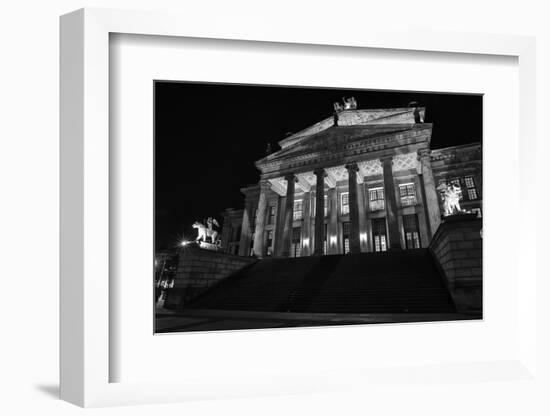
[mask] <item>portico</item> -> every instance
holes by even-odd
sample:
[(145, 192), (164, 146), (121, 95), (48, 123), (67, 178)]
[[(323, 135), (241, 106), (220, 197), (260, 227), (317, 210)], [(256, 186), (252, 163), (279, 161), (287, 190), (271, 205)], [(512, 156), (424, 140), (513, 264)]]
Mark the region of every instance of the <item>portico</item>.
[[(329, 166), (305, 172), (291, 173), (278, 177), (265, 180), (261, 183), (261, 190), (256, 220), (254, 252), (258, 254), (267, 251), (263, 244), (267, 241), (258, 237), (265, 232), (263, 218), (265, 214), (268, 193), (275, 194), (277, 198), (284, 199), (282, 219), (276, 226), (276, 233), (282, 236), (281, 251), (275, 254), (286, 257), (291, 256), (293, 230), (299, 228), (302, 244), (300, 255), (314, 255), (350, 253), (373, 251), (369, 213), (376, 217), (385, 218), (388, 224), (386, 243), (388, 248), (401, 248), (397, 217), (398, 205), (395, 187), (394, 171), (405, 177), (412, 171), (417, 172), (417, 153), (410, 153), (396, 158), (397, 163), (392, 156), (349, 163), (344, 165)], [(387, 203), (377, 205), (376, 200), (369, 206), (369, 189), (378, 189), (378, 185), (382, 185), (382, 189), (391, 189), (385, 199)], [(416, 177), (413, 182), (420, 182)], [(404, 158), (409, 161), (403, 163)]]

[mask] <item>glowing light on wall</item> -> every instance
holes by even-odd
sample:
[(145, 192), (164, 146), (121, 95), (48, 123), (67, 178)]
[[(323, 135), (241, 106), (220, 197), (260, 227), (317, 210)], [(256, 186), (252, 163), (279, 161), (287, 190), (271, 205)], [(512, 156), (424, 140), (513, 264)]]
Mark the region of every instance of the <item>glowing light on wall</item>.
[(330, 236), (330, 240), (329, 240), (331, 245), (336, 245), (337, 241), (337, 237), (335, 236)]
[(304, 238), (303, 241), (303, 246), (305, 247), (309, 247), (309, 238)]
[(364, 243), (367, 241), (367, 234), (365, 233), (360, 233), (360, 240), (363, 244)]

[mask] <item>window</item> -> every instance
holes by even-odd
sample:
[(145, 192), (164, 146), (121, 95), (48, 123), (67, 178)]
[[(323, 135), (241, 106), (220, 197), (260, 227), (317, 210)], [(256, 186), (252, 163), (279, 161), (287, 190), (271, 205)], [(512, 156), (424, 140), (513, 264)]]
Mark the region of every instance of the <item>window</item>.
[(403, 215), (403, 222), (405, 238), (405, 245), (407, 249), (416, 249), (420, 248), (419, 230), (418, 223), (417, 214), (413, 214), (411, 215)]
[(372, 231), (373, 235), (374, 249), (376, 252), (385, 251), (387, 250), (386, 222), (384, 217), (379, 219), (372, 219)]
[(301, 227), (294, 227), (292, 231), (291, 249), (290, 256), (293, 257), (300, 257), (301, 251)]
[(466, 176), (464, 179), (465, 184), (467, 189), (468, 197), (469, 200), (476, 200), (478, 199), (478, 195), (474, 179), (472, 176)]
[(369, 189), (369, 206), (371, 211), (385, 210), (384, 197), (384, 189), (381, 187), (376, 187), (378, 188), (373, 188)]
[(349, 253), (350, 249), (350, 222), (344, 222), (343, 225), (343, 253), (345, 254)]
[(302, 201), (303, 200), (295, 200), (294, 203), (293, 216), (293, 220), (301, 220), (303, 215), (303, 211), (302, 206), (303, 208)]
[(416, 198), (415, 183), (407, 183), (399, 185), (399, 192), (402, 206), (412, 206), (416, 204)]
[(267, 230), (267, 245), (266, 243), (267, 249), (267, 256), (272, 256), (273, 254), (273, 238), (274, 234), (273, 230), (269, 230), (268, 232)]
[(270, 225), (275, 223), (275, 206), (269, 206), (268, 209), (268, 224)]
[(341, 194), (341, 214), (344, 215), (349, 214), (349, 193), (347, 192), (345, 192)]

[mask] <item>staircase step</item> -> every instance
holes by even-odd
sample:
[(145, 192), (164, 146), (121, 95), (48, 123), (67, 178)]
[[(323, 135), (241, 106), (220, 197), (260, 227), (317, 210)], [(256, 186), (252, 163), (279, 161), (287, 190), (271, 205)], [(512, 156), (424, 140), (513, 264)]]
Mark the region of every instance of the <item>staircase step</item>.
[(290, 259), (263, 259), (229, 277), (194, 301), (184, 307), (192, 309), (214, 309), (270, 311), (357, 313), (396, 312), (454, 312), (454, 306), (447, 290), (428, 250), (421, 249), (409, 251), (309, 257)]

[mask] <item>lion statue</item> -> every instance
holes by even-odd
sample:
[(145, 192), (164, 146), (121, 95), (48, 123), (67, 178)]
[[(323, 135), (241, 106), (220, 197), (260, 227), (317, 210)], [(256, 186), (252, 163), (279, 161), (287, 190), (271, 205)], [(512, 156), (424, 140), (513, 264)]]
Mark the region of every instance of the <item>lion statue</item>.
[(456, 184), (452, 183), (448, 184), (443, 183), (437, 188), (441, 193), (442, 201), (443, 199), (444, 215), (446, 216), (454, 214), (464, 212), (460, 207), (459, 201), (461, 198), (461, 188)]

